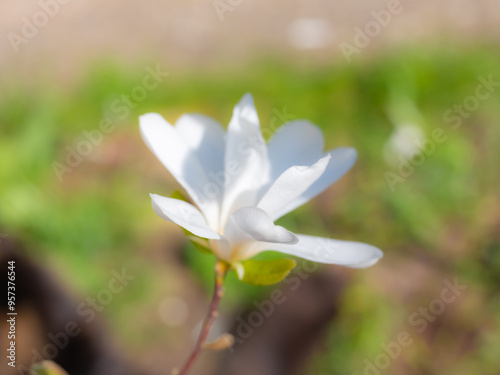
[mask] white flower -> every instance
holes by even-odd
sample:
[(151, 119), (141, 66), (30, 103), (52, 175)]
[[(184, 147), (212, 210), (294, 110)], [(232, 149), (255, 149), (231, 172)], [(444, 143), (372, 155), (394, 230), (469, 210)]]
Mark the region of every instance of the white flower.
[(280, 226), (273, 224), (276, 220), (319, 194), (345, 174), (353, 165), (357, 155), (354, 149), (345, 147), (322, 153), (324, 143), (322, 133), (316, 126), (305, 120), (290, 121), (277, 131), (267, 145), (262, 136), (258, 118), (251, 95), (246, 94), (236, 106), (226, 133), (218, 122), (202, 115), (187, 114), (180, 117), (174, 127), (159, 115), (153, 113), (140, 116), (140, 127), (143, 138), (150, 149), (184, 188), (198, 208), (184, 201), (151, 194), (153, 208), (160, 217), (179, 225), (195, 235), (210, 240), (210, 247), (217, 257), (228, 262), (237, 262), (250, 258), (262, 251), (273, 250), (317, 262), (336, 264), (358, 268), (372, 265), (383, 256), (379, 249), (368, 244), (295, 234)]

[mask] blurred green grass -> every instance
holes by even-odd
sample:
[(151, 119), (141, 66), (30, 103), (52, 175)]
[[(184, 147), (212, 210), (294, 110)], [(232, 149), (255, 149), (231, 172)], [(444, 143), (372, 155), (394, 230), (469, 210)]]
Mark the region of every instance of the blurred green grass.
[[(185, 111), (207, 114), (227, 125), (234, 105), (245, 92), (253, 93), (263, 129), (272, 127), (276, 110), (313, 121), (323, 129), (327, 148), (349, 145), (357, 148), (360, 158), (352, 171), (324, 195), (279, 221), (292, 231), (372, 243), (385, 251), (386, 258), (406, 259), (427, 257), (442, 266), (443, 274), (456, 274), (484, 297), (474, 311), (498, 331), (499, 325), (500, 242), (499, 229), (500, 91), (496, 91), (454, 131), (443, 119), (444, 112), (474, 93), (480, 76), (500, 79), (500, 52), (487, 47), (457, 48), (451, 46), (438, 50), (413, 48), (395, 51), (382, 56), (350, 65), (341, 62), (312, 71), (286, 61), (264, 60), (242, 68), (208, 72), (174, 71), (123, 119), (115, 118), (116, 128), (89, 156), (60, 182), (53, 171), (52, 162), (65, 162), (65, 147), (77, 144), (82, 132), (98, 128), (99, 121), (110, 113), (109, 103), (119, 95), (128, 93), (143, 80), (144, 66), (156, 64), (147, 62), (142, 66), (125, 66), (118, 62), (99, 63), (72, 86), (55, 87), (43, 79), (22, 87), (5, 80), (0, 111), (0, 231), (23, 239), (34, 257), (57, 269), (59, 276), (84, 295), (96, 293), (109, 281), (111, 269), (125, 267), (138, 277), (124, 295), (117, 296), (106, 312), (121, 337), (138, 346), (159, 332), (125, 328), (139, 305), (146, 309), (154, 305), (165, 276), (159, 266), (151, 271), (154, 259), (147, 247), (163, 225), (151, 211), (148, 193), (169, 194), (178, 188), (152, 159), (139, 137), (137, 116), (150, 111), (160, 112), (172, 123)], [(338, 322), (332, 326), (328, 348), (313, 361), (318, 374), (361, 373), (363, 358), (373, 358), (381, 350), (376, 344), (390, 339), (412, 310), (391, 295), (391, 291), (373, 290), (362, 272), (356, 273)], [(449, 137), (392, 193), (383, 174), (396, 169), (384, 160), (383, 148), (396, 126), (406, 123), (418, 124), (427, 138), (436, 127), (443, 128)], [(479, 336), (474, 352), (454, 365), (455, 373), (499, 373), (500, 365), (490, 350), (500, 344), (499, 336), (486, 334), (480, 321), (476, 322)], [(212, 259), (187, 246), (184, 257), (201, 283), (210, 289)], [(241, 285), (232, 279), (228, 288), (228, 309), (263, 294), (266, 290)]]

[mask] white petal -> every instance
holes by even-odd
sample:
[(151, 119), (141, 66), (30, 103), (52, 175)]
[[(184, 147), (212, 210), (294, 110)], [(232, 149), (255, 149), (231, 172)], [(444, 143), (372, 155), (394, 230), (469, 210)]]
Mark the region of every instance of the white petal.
[(203, 168), (212, 178), (216, 175), (224, 170), (224, 150), (225, 144), (224, 142), (225, 132), (222, 126), (216, 121), (206, 116), (199, 114), (184, 114), (176, 121), (175, 126), (180, 135), (196, 156)]
[(210, 239), (220, 239), (220, 235), (209, 227), (200, 211), (195, 207), (187, 202), (171, 198), (164, 197), (154, 194), (150, 194), (154, 211), (162, 218), (175, 223), (197, 236)]
[(278, 213), (274, 218), (278, 218), (295, 209), (321, 193), (344, 175), (354, 164), (357, 157), (357, 153), (355, 149), (348, 147), (343, 147), (332, 150), (328, 153), (331, 157), (331, 158), (325, 171), (306, 191), (297, 198), (291, 202)]
[[(196, 154), (186, 142), (176, 129), (158, 114), (150, 113), (140, 117), (140, 126), (142, 137), (150, 149), (164, 165), (178, 182), (182, 185), (187, 192), (204, 213), (212, 227), (216, 228), (216, 221), (218, 217), (218, 205), (216, 200), (206, 195), (204, 190), (210, 181), (203, 167), (199, 161)], [(198, 136), (199, 134), (193, 132), (192, 136)], [(198, 127), (197, 132), (201, 131)]]
[(269, 163), (266, 144), (262, 136), (256, 111), (254, 107), (252, 97), (247, 93), (234, 109), (233, 116), (228, 127), (226, 144), (225, 161), (225, 176), (226, 180), (221, 218), (221, 224), (224, 225), (231, 212), (243, 206), (255, 206), (259, 189), (269, 181)]
[(274, 243), (262, 243), (254, 244), (252, 249), (245, 254), (247, 257), (266, 250), (273, 250), (319, 263), (336, 264), (354, 268), (362, 268), (370, 266), (376, 263), (383, 255), (382, 251), (375, 247), (364, 243), (331, 239), (304, 235), (297, 235), (299, 242), (293, 245)]
[(279, 176), (260, 200), (257, 206), (262, 209), (274, 220), (280, 217), (281, 211), (304, 193), (312, 185), (317, 181), (324, 172), (330, 160), (329, 154), (310, 166), (294, 166), (289, 168)]
[(230, 217), (227, 225), (224, 231), (224, 236), (234, 244), (251, 241), (259, 241), (283, 243), (295, 243), (299, 240), (293, 233), (280, 226), (275, 225), (267, 213), (260, 209), (255, 207), (243, 207), (234, 212)]
[(269, 158), (271, 165), (272, 174), (271, 178), (274, 180), (290, 167), (297, 165), (311, 165), (323, 156), (324, 141), (321, 130), (315, 125), (306, 120), (296, 120), (288, 123), (279, 128), (270, 140), (268, 146)]
[(238, 113), (238, 117), (247, 121), (257, 127), (259, 127), (259, 121), (257, 112), (255, 108), (253, 97), (250, 93), (246, 93), (242, 98), (239, 103), (234, 107), (234, 113)]

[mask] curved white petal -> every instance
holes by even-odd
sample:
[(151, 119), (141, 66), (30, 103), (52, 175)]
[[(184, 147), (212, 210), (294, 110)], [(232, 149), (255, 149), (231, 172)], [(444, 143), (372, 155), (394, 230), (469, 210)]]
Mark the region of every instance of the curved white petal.
[(254, 126), (259, 127), (259, 121), (257, 112), (255, 108), (253, 97), (250, 93), (246, 93), (234, 108), (233, 114), (240, 118), (250, 123)]
[[(170, 124), (159, 114), (151, 113), (140, 117), (140, 127), (142, 136), (145, 142), (150, 149), (169, 171), (172, 175), (182, 186), (204, 213), (211, 226), (215, 229), (218, 216), (218, 204), (216, 200), (206, 194), (205, 190), (210, 181), (205, 171), (196, 154), (180, 134), (175, 127)], [(200, 134), (192, 134), (193, 137)], [(197, 131), (201, 131), (198, 126)]]
[(354, 148), (347, 147), (343, 147), (332, 150), (326, 154), (331, 156), (331, 157), (325, 171), (306, 191), (283, 208), (274, 218), (278, 218), (302, 205), (322, 192), (339, 179), (354, 165), (358, 154)]
[(175, 223), (197, 236), (210, 239), (220, 239), (220, 235), (208, 226), (201, 212), (191, 204), (181, 200), (164, 197), (154, 194), (150, 194), (154, 211), (162, 218)]
[(226, 180), (221, 217), (221, 225), (225, 225), (230, 213), (241, 207), (255, 205), (260, 188), (269, 181), (269, 163), (266, 144), (262, 136), (258, 119), (251, 95), (247, 93), (235, 107), (227, 132), (225, 155), (225, 176)]
[(221, 239), (217, 240), (210, 240), (210, 247), (211, 249), (217, 257), (217, 258), (231, 262), (234, 251), (231, 246), (230, 242), (225, 236), (221, 236)]
[(336, 264), (353, 268), (363, 268), (368, 267), (376, 263), (383, 255), (382, 251), (374, 246), (363, 243), (357, 242), (337, 240), (298, 234), (299, 242), (293, 245), (274, 243), (257, 243), (252, 245), (252, 249), (246, 252), (246, 256), (252, 256), (260, 252), (268, 250), (273, 250), (319, 263)]
[(284, 171), (293, 166), (298, 165), (311, 165), (323, 156), (324, 141), (322, 132), (317, 126), (306, 120), (294, 120), (280, 127), (272, 137), (268, 144), (268, 150), (272, 173), (272, 180), (278, 178)]
[(312, 185), (317, 181), (324, 172), (330, 160), (329, 154), (310, 166), (294, 166), (289, 168), (279, 176), (277, 180), (270, 187), (260, 200), (257, 207), (262, 209), (274, 220), (280, 217), (281, 210), (298, 198)]
[(224, 237), (228, 238), (234, 245), (243, 242), (254, 241), (258, 241), (282, 243), (286, 243), (290, 244), (298, 242), (298, 238), (291, 232), (280, 226), (275, 225), (267, 213), (261, 209), (254, 207), (243, 207), (234, 212), (230, 217), (224, 231)]
[(196, 156), (198, 160), (204, 169), (209, 174), (209, 178), (213, 179), (224, 170), (224, 163), (225, 131), (222, 126), (218, 122), (211, 118), (200, 114), (184, 114), (175, 122), (175, 127), (182, 138)]

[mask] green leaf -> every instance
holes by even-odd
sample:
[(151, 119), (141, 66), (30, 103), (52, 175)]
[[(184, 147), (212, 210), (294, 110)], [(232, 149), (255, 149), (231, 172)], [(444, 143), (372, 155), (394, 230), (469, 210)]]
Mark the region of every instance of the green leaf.
[[(240, 280), (248, 284), (261, 285), (269, 285), (277, 283), (283, 280), (296, 265), (295, 260), (289, 259), (276, 259), (274, 260), (249, 260), (242, 262), (239, 268), (239, 272), (235, 270)], [(241, 272), (241, 268), (243, 268), (243, 272)]]
[(63, 369), (53, 362), (51, 361), (44, 361), (37, 364), (36, 364), (31, 368), (30, 373), (32, 375), (68, 375)]

